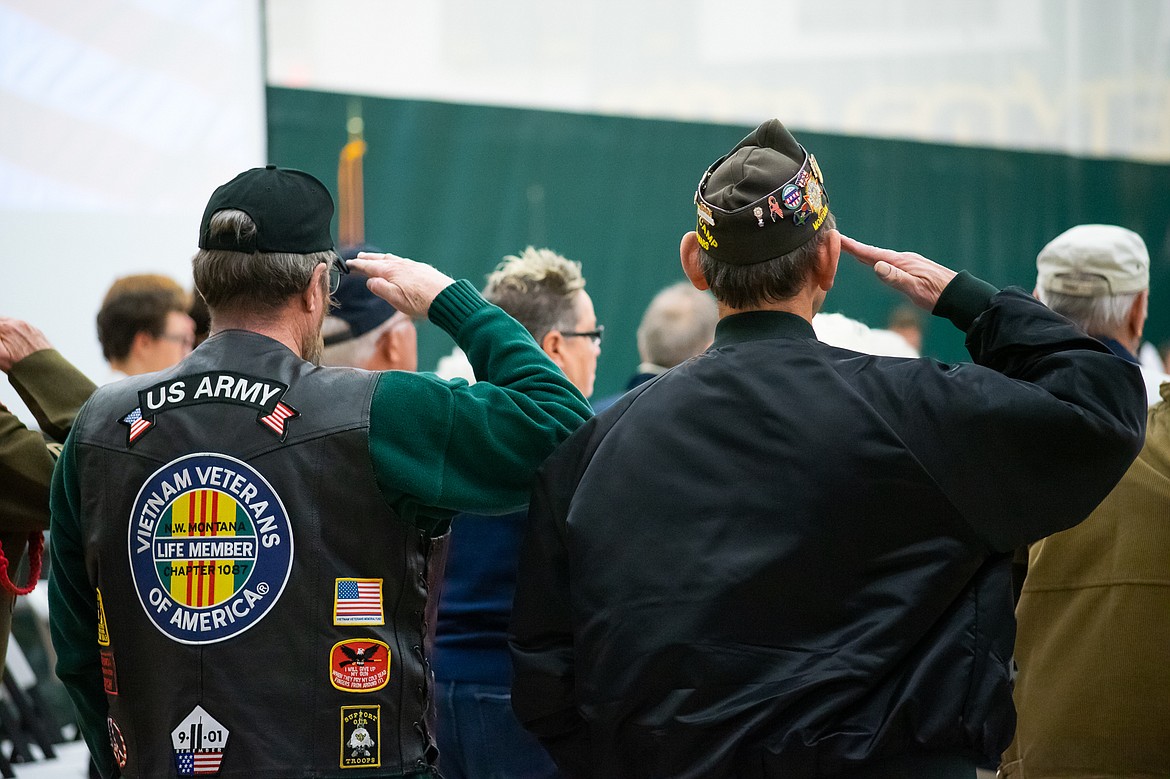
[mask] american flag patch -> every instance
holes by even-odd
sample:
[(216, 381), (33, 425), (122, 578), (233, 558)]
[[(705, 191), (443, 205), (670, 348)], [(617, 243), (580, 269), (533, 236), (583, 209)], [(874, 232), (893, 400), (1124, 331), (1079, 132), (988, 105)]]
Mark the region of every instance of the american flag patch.
[(223, 750), (191, 750), (178, 751), (175, 755), (177, 772), (180, 776), (201, 775), (213, 775), (218, 773), (223, 756)]
[(283, 439), (286, 434), (285, 425), (287, 420), (299, 416), (299, 412), (282, 402), (278, 402), (275, 408), (270, 414), (260, 417), (259, 421), (268, 427), (275, 433)]
[(384, 624), (382, 597), (382, 579), (337, 578), (336, 582), (334, 610), (334, 625), (351, 624), (378, 625)]
[(129, 426), (128, 445), (133, 443), (142, 435), (153, 426), (153, 422), (149, 419), (144, 418), (141, 411), (141, 407), (136, 408), (120, 421)]

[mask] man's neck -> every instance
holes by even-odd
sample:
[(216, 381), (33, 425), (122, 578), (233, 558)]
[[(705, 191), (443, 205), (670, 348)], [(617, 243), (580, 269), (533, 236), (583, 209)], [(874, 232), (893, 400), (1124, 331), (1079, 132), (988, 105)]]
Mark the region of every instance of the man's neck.
[(122, 359), (113, 359), (109, 361), (110, 367), (114, 370), (126, 376), (135, 376), (150, 372), (152, 371), (145, 363), (133, 354), (129, 354), (128, 356)]
[(778, 301), (768, 301), (742, 308), (731, 307), (718, 300), (718, 308), (720, 319), (736, 314), (754, 311), (775, 311), (784, 312), (796, 315), (811, 323), (813, 317), (819, 310), (824, 300), (823, 295), (817, 295), (814, 290), (806, 288), (793, 297)]
[(1141, 344), (1141, 340), (1140, 335), (1134, 336), (1128, 332), (1119, 332), (1120, 328), (1108, 333), (1103, 332), (1089, 333), (1094, 337), (1100, 340), (1107, 340), (1118, 344), (1128, 351), (1131, 355), (1136, 356)]
[(211, 335), (227, 330), (243, 330), (257, 333), (273, 339), (284, 345), (297, 355), (302, 357), (302, 334), (295, 317), (279, 315), (270, 318), (263, 318), (216, 312), (212, 319)]

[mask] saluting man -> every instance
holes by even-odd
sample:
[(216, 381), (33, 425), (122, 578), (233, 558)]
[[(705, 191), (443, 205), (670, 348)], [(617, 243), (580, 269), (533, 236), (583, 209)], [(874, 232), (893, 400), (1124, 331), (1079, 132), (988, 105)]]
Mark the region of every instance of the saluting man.
[[(681, 242), (682, 267), (694, 286), (714, 292), (721, 314), (712, 348), (633, 390), (577, 432), (542, 467), (532, 500), (513, 611), (514, 710), (570, 777), (726, 777), (973, 777), (979, 762), (995, 762), (1011, 737), (1013, 720), (1009, 671), (1013, 630), (1008, 554), (1015, 546), (1080, 522), (1120, 477), (1141, 446), (1145, 402), (1139, 372), (1021, 290), (1002, 290), (914, 254), (880, 250), (838, 234), (822, 172), (811, 154), (775, 119), (762, 125), (706, 171), (696, 191), (697, 223)], [(930, 360), (867, 356), (818, 342), (811, 323), (833, 284), (842, 247), (874, 268), (881, 279), (965, 332), (974, 364), (944, 365)], [(774, 197), (784, 206), (776, 221), (758, 216)]]
[[(317, 366), (322, 323), (341, 275), (350, 270), (336, 255), (329, 230), (334, 204), (324, 185), (306, 173), (269, 166), (244, 172), (214, 192), (204, 214), (193, 264), (196, 284), (211, 309), (213, 335), (176, 367), (102, 388), (82, 409), (53, 480), (50, 602), (58, 671), (77, 708), (82, 732), (103, 776), (154, 777), (193, 773), (237, 777), (416, 776), (434, 775), (429, 657), (434, 627), (432, 588), (441, 574), (446, 527), (454, 510), (505, 511), (524, 504), (534, 468), (591, 413), (582, 396), (513, 319), (485, 301), (468, 281), (456, 282), (432, 267), (390, 255), (362, 255), (348, 265), (370, 276), (369, 289), (412, 318), (427, 316), (463, 347), (481, 380), (472, 386), (402, 371), (375, 372)], [(332, 657), (369, 646), (385, 647), (387, 674), (335, 673)], [(351, 755), (345, 740), (364, 727), (362, 755)]]

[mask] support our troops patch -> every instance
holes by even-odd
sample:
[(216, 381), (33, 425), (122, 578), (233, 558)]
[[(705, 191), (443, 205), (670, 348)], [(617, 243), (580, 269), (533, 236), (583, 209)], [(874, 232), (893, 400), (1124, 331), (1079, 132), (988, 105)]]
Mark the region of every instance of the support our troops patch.
[(258, 623), (280, 599), (290, 575), (293, 557), (293, 536), (288, 514), (279, 496), (261, 474), (243, 461), (217, 453), (196, 453), (179, 458), (160, 468), (145, 481), (134, 502), (128, 529), (129, 556), (136, 593), (142, 607), (156, 628), (174, 641), (187, 644), (209, 644), (232, 638)]
[(341, 707), (340, 715), (341, 723), (341, 741), (340, 768), (362, 768), (377, 767), (381, 766), (380, 755), (381, 736), (380, 731), (380, 705), (350, 706)]

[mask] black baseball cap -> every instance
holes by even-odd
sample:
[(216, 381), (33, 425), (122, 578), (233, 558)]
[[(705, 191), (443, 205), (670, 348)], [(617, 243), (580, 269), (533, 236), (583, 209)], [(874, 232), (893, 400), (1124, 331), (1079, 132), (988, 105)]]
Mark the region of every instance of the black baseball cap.
[[(201, 222), (198, 246), (202, 249), (237, 251), (246, 253), (267, 252), (306, 254), (334, 249), (330, 229), (334, 206), (331, 195), (319, 180), (304, 171), (268, 166), (243, 172), (214, 191), (207, 205)], [(236, 236), (223, 234), (212, 237), (209, 229), (211, 217), (217, 212), (226, 209), (237, 209), (248, 214), (256, 225), (255, 240), (241, 241)]]
[(774, 119), (761, 125), (706, 170), (696, 191), (697, 220), (696, 231), (703, 250), (714, 260), (733, 265), (752, 265), (784, 255), (811, 240), (822, 227), (829, 210), (823, 175), (815, 159), (778, 120)]

